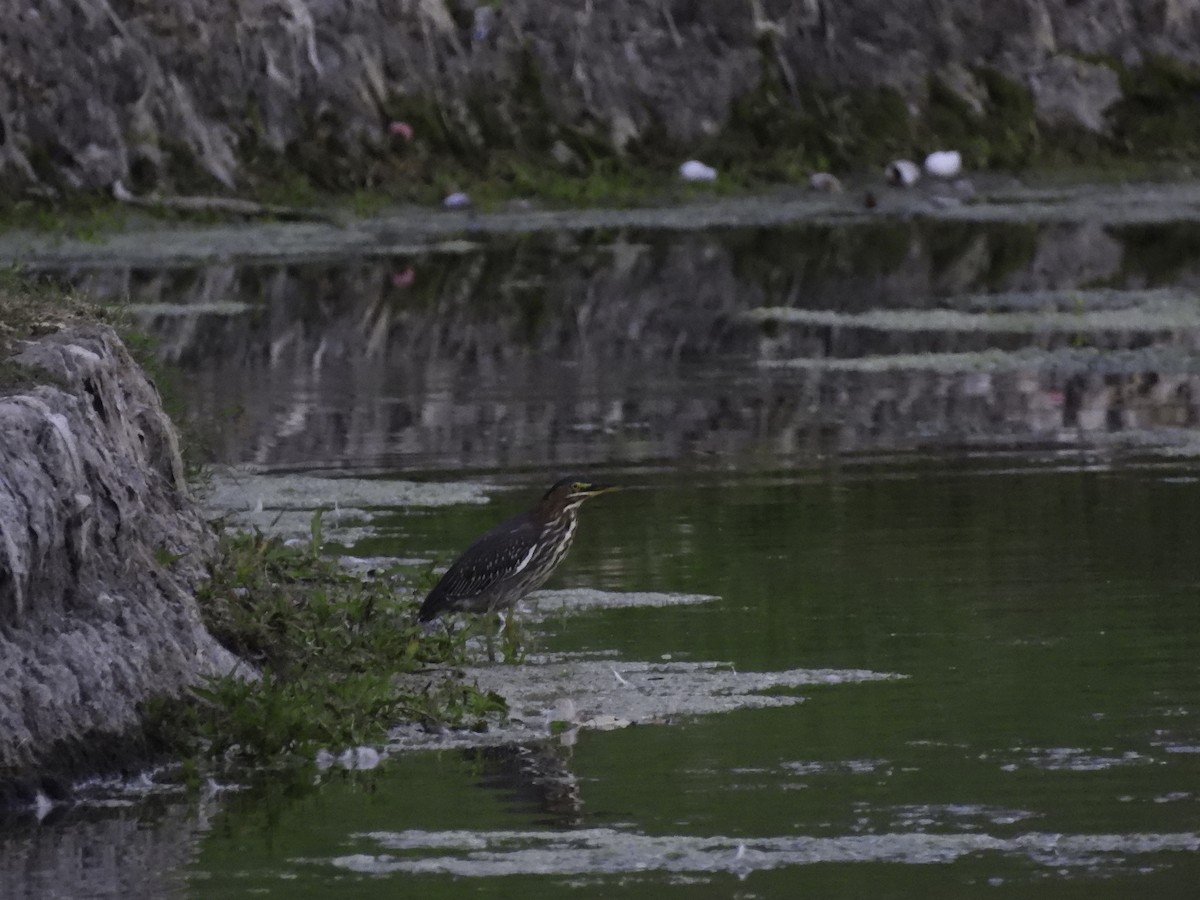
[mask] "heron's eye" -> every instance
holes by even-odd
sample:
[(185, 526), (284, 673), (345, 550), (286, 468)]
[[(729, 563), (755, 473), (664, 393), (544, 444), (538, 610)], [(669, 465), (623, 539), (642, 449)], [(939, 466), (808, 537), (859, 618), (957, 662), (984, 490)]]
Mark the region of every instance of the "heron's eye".
[(571, 488), (575, 491), (581, 491), (585, 490), (587, 486), (586, 483), (580, 482), (575, 482)]

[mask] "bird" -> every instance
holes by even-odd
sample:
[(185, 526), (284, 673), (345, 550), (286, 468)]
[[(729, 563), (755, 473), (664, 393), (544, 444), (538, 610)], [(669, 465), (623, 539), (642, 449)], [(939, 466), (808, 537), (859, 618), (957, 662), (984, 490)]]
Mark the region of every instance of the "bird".
[(534, 507), (499, 524), (475, 540), (450, 566), (424, 600), (418, 614), (418, 622), (428, 622), (445, 613), (456, 612), (484, 613), (507, 612), (520, 600), (545, 582), (566, 556), (574, 538), (579, 506), (590, 498), (619, 489), (617, 485), (596, 483), (575, 476), (558, 480)]

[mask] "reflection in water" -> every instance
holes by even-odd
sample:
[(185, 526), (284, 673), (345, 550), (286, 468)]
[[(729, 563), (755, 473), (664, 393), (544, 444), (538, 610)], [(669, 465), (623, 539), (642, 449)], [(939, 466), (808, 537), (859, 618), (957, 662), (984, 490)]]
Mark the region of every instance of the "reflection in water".
[(9, 827), (0, 832), (0, 898), (170, 898), (184, 895), (187, 868), (198, 853), (200, 841), (213, 808), (211, 802), (191, 803), (177, 797), (169, 799), (134, 796), (109, 800), (106, 805), (56, 809), (43, 819)]
[[(483, 238), (484, 244), (389, 261), (139, 271), (111, 269), (72, 275), (95, 293), (148, 305), (141, 317), (167, 359), (188, 369), (185, 403), (212, 438), (217, 459), (275, 466), (313, 465), (462, 470), (758, 454), (797, 456), (983, 441), (1078, 441), (1109, 431), (1196, 428), (1200, 403), (1194, 320), (1139, 316), (1138, 309), (1160, 295), (1141, 289), (1166, 282), (1176, 286), (1175, 304), (1185, 306), (1198, 275), (1191, 232), (1176, 240), (1173, 261), (1154, 257), (1155, 275), (1139, 263), (1150, 241), (1142, 230), (1107, 230), (1102, 227), (893, 223), (849, 228), (799, 227), (671, 234), (634, 232)], [(1007, 310), (1023, 315), (1054, 311), (1057, 325), (1012, 332), (987, 318)], [(1063, 314), (1111, 310), (1128, 307), (1129, 321), (1064, 328)], [(763, 306), (812, 311), (807, 322), (754, 321), (747, 314)], [(855, 324), (857, 314), (935, 313), (895, 325)], [(972, 325), (938, 324), (937, 309), (970, 312)]]
[(546, 815), (538, 823), (557, 828), (578, 828), (584, 824), (583, 802), (578, 781), (570, 767), (572, 740), (553, 739), (533, 743), (500, 745), (463, 750), (465, 759), (481, 765), (480, 786), (501, 791), (511, 797), (515, 811), (532, 811)]

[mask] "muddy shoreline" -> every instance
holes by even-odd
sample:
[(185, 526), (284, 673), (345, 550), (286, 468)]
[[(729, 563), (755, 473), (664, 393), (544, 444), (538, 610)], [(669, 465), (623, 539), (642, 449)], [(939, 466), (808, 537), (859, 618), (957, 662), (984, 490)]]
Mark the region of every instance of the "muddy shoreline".
[[(759, 195), (629, 209), (547, 209), (525, 208), (467, 212), (408, 206), (369, 217), (346, 216), (340, 224), (309, 222), (201, 225), (160, 223), (142, 219), (130, 229), (84, 238), (17, 230), (0, 234), (0, 262), (34, 269), (76, 265), (169, 266), (211, 261), (263, 262), (297, 260), (315, 261), (436, 253), (468, 253), (489, 236), (541, 232), (569, 233), (605, 229), (696, 231), (713, 228), (867, 224), (890, 218), (961, 222), (1007, 222), (1121, 225), (1200, 221), (1200, 181), (1121, 184), (1116, 183), (1033, 186), (1000, 176), (981, 176), (972, 182), (928, 183), (910, 191), (890, 190), (875, 182), (851, 183), (843, 194), (815, 194), (798, 188)], [(876, 205), (868, 209), (864, 199), (869, 191)]]

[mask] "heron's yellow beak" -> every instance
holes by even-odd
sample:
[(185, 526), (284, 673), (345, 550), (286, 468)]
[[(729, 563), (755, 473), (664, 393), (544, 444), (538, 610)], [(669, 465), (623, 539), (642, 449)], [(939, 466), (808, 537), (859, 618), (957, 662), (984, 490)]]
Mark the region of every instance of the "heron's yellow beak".
[(593, 483), (588, 485), (582, 492), (589, 496), (597, 496), (604, 493), (612, 492), (622, 490), (622, 486), (618, 485), (600, 484)]

